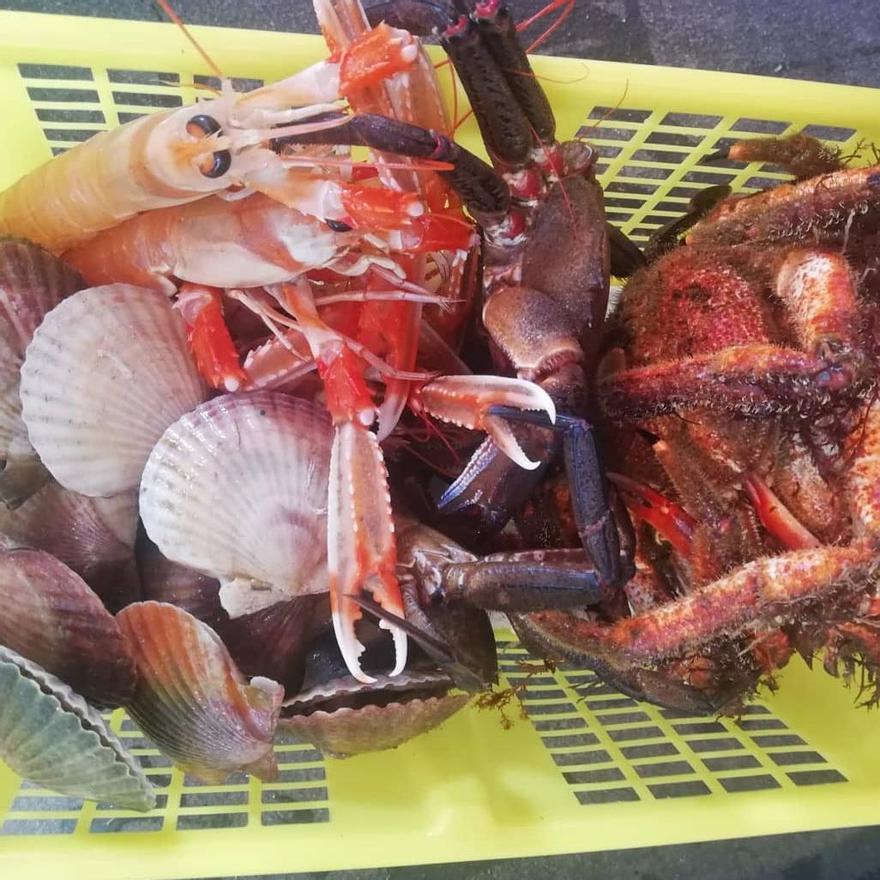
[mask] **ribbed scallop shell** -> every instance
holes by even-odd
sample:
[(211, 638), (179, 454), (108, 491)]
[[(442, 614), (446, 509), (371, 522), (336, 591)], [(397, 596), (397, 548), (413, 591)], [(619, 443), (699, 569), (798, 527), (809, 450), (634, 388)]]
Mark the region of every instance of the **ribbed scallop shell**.
[(26, 241), (0, 238), (0, 458), (4, 462), (0, 476), (0, 499), (13, 507), (26, 498), (45, 481), (46, 474), (27, 438), (27, 431), (21, 417), (21, 404), (19, 394), (20, 370), (26, 348), (46, 313), (67, 296), (84, 285), (80, 277), (47, 251)]
[(87, 698), (106, 705), (122, 705), (133, 695), (136, 668), (115, 619), (106, 610), (97, 596), (80, 577), (61, 562), (45, 552), (32, 550), (0, 551), (0, 644), (15, 651), (41, 666)]
[(223, 607), (235, 618), (302, 594), (327, 591), (326, 548), (328, 474), (332, 432), (327, 414), (303, 401), (270, 391), (248, 394), (229, 394), (206, 402), (171, 426), (157, 443), (145, 467), (140, 494), (141, 517), (148, 534), (167, 558), (220, 579)]
[(147, 811), (155, 807), (155, 794), (143, 773), (99, 715), (61, 681), (13, 651), (0, 647), (0, 756), (14, 772), (35, 783), (66, 795), (100, 801), (118, 808)]
[(134, 561), (134, 543), (138, 520), (137, 493), (132, 491), (107, 498), (93, 498), (73, 492), (51, 480), (19, 507), (11, 511), (0, 510), (0, 547), (7, 549), (22, 547), (43, 550), (53, 555), (82, 577), (112, 612), (140, 598), (140, 588)]
[(266, 678), (255, 678), (248, 684), (235, 665), (216, 632), (177, 607), (161, 603), (149, 602), (130, 605), (116, 617), (135, 657), (139, 680), (134, 697), (126, 709), (143, 730), (178, 766), (208, 782), (221, 783), (230, 773), (243, 769), (267, 781), (277, 774), (272, 744), (284, 688)]
[(66, 488), (91, 496), (111, 496), (137, 487), (150, 449), (170, 424), (205, 399), (206, 393), (187, 348), (182, 321), (163, 294), (129, 285), (117, 284), (83, 290), (63, 301), (45, 317), (27, 350), (20, 377), (23, 416), (33, 446), (52, 475)]
[(381, 706), (369, 705), (358, 709), (342, 708), (333, 712), (317, 711), (309, 715), (280, 719), (279, 726), (314, 745), (327, 755), (341, 758), (366, 752), (395, 748), (411, 738), (437, 727), (467, 704), (470, 696), (463, 694), (418, 699)]
[[(434, 670), (407, 670), (397, 676), (377, 675), (374, 682), (364, 683), (348, 675), (317, 683), (284, 702), (279, 726), (310, 742), (327, 754), (339, 757), (392, 748), (438, 725), (467, 704), (470, 695), (446, 693), (453, 683), (445, 672)], [(310, 658), (309, 679), (332, 667), (317, 662), (313, 654)]]

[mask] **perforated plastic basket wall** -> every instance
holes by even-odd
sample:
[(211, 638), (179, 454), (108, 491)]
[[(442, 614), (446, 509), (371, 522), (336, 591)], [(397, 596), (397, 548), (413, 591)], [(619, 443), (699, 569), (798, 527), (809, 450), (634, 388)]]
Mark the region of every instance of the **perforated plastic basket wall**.
[[(80, 803), (29, 787), (0, 765), (0, 878), (111, 880), (180, 878), (406, 864), (644, 846), (880, 822), (880, 771), (877, 714), (854, 708), (856, 692), (796, 661), (783, 673), (779, 694), (755, 704), (739, 720), (684, 717), (634, 702), (597, 685), (590, 672), (563, 668), (551, 673), (534, 664), (514, 642), (504, 642), (500, 659), (508, 682), (523, 684), (525, 717), (509, 708), (509, 730), (496, 711), (466, 710), (432, 733), (391, 752), (326, 762), (313, 748), (292, 743), (278, 744), (280, 779), (268, 785), (240, 776), (221, 786), (202, 785), (172, 768), (119, 711), (111, 721), (160, 789), (159, 807), (147, 817)], [(701, 161), (729, 139), (755, 133), (809, 130), (853, 152), (860, 139), (880, 143), (877, 96), (872, 90), (713, 73), (561, 59), (540, 59), (536, 65), (559, 118), (560, 136), (584, 133), (601, 151), (609, 214), (638, 240), (675, 215), (704, 184), (727, 182), (741, 190), (765, 187), (781, 177), (770, 168)], [(203, 65), (175, 28), (166, 25), (0, 13), (0, 87), (4, 123), (0, 146), (0, 189), (59, 150), (141, 113), (194, 100)], [(194, 28), (199, 38), (228, 76), (269, 81), (324, 55), (320, 39), (279, 34)], [(472, 128), (462, 136), (475, 146)]]

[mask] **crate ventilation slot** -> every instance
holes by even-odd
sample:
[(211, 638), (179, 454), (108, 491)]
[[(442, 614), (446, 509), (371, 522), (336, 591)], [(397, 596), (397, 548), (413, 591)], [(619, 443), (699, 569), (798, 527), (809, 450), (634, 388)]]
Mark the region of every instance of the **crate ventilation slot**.
[(0, 828), (0, 835), (52, 835), (77, 833), (154, 832), (169, 828), (179, 831), (244, 828), (251, 823), (266, 826), (315, 824), (330, 822), (330, 805), (322, 754), (310, 746), (281, 737), (276, 741), (275, 752), (279, 768), (278, 779), (271, 783), (262, 783), (241, 773), (233, 775), (224, 785), (207, 785), (173, 768), (170, 763), (120, 710), (111, 715), (111, 723), (126, 746), (135, 754), (157, 791), (157, 808), (148, 814), (139, 814), (58, 796), (26, 782), (22, 784)]
[(499, 645), (499, 662), (504, 677), (511, 686), (520, 688), (524, 710), (578, 802), (585, 805), (742, 792), (848, 781), (845, 776), (799, 735), (795, 734), (760, 701), (749, 705), (739, 719), (692, 716), (636, 702), (604, 685), (591, 671), (562, 664), (552, 673), (514, 641)]

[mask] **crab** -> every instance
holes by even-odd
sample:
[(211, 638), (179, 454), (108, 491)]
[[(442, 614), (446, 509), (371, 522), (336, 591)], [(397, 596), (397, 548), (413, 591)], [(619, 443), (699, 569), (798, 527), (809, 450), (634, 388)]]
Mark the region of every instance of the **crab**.
[(607, 423), (605, 452), (620, 474), (610, 477), (636, 520), (636, 576), (625, 586), (626, 606), (610, 613), (544, 610), (517, 617), (521, 636), (546, 656), (578, 657), (630, 693), (674, 708), (707, 712), (732, 709), (761, 680), (770, 681), (796, 650), (809, 659), (823, 647), (826, 671), (850, 677), (860, 667), (870, 703), (878, 700), (880, 593), (877, 589), (880, 538), (880, 422), (876, 344), (877, 309), (866, 245), (877, 237), (880, 167), (845, 167), (840, 159), (800, 136), (800, 144), (747, 142), (730, 149), (737, 158), (800, 157), (795, 174), (819, 166), (820, 174), (750, 196), (709, 199), (694, 208), (698, 215), (663, 233), (670, 238), (683, 231), (682, 243), (668, 240), (653, 250), (660, 256), (629, 281), (607, 340), (597, 392)]

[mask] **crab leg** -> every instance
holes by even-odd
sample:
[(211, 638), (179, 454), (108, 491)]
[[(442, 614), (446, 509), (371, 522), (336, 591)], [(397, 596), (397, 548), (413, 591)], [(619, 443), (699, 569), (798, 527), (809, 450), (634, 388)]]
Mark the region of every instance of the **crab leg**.
[(175, 306), (183, 315), (187, 329), (187, 339), (200, 374), (215, 388), (236, 391), (247, 381), (247, 376), (241, 365), (231, 336), (223, 317), (221, 289), (190, 283), (183, 283), (179, 290)]
[(680, 410), (701, 409), (728, 414), (733, 412), (756, 417), (793, 411), (806, 411), (826, 400), (828, 394), (852, 391), (859, 376), (850, 365), (829, 359), (819, 358), (799, 350), (770, 344), (747, 344), (679, 360), (622, 370), (598, 381), (598, 395), (604, 412), (611, 418), (638, 419), (674, 413)]
[(688, 245), (712, 245), (808, 240), (814, 235), (821, 241), (835, 241), (841, 238), (851, 223), (860, 215), (872, 216), (876, 210), (880, 185), (880, 169), (873, 167), (848, 168), (794, 183), (785, 184), (749, 197), (728, 199), (722, 202), (703, 220), (692, 229), (686, 239)]
[(732, 190), (729, 185), (721, 184), (708, 187), (702, 190), (690, 200), (686, 213), (682, 216), (671, 220), (652, 233), (644, 249), (644, 257), (646, 262), (653, 262), (665, 253), (680, 245), (682, 236), (709, 213), (722, 200), (731, 195)]
[(445, 566), (435, 594), (447, 601), (463, 600), (479, 608), (508, 611), (528, 611), (546, 607), (563, 608), (581, 608), (598, 603), (607, 595), (601, 576), (591, 567), (589, 558), (579, 549), (529, 551), (494, 555), (472, 562), (454, 562)]
[(463, 427), (487, 432), (498, 448), (514, 463), (529, 471), (539, 467), (540, 461), (529, 459), (510, 428), (499, 414), (499, 406), (505, 415), (519, 418), (525, 410), (543, 412), (543, 424), (554, 424), (556, 419), (556, 409), (552, 398), (537, 384), (519, 379), (491, 376), (456, 375), (437, 378), (414, 393), (410, 402), (415, 411), (421, 411), (447, 422)]
[(607, 626), (553, 612), (540, 612), (530, 615), (530, 624), (553, 641), (566, 642), (589, 654), (621, 656), (634, 663), (653, 663), (694, 650), (719, 638), (730, 639), (742, 634), (759, 635), (785, 624), (796, 625), (804, 605), (821, 601), (844, 621), (862, 622), (878, 612), (876, 603), (865, 591), (876, 584), (878, 575), (877, 543), (880, 539), (880, 501), (876, 489), (880, 472), (880, 411), (868, 405), (850, 439), (853, 455), (848, 481), (848, 491), (858, 542), (849, 547), (813, 547), (753, 561), (674, 602)]
[(565, 464), (569, 482), (574, 518), (580, 540), (604, 583), (616, 583), (626, 579), (631, 572), (626, 571), (627, 566), (621, 559), (621, 547), (614, 518), (609, 506), (609, 500), (598, 457), (597, 445), (592, 428), (586, 420), (561, 414), (552, 422), (542, 415), (496, 407), (491, 412), (497, 415), (547, 428), (552, 427), (562, 435)]
[(744, 488), (762, 524), (769, 533), (787, 549), (801, 549), (820, 546), (821, 542), (805, 528), (780, 500), (765, 482), (756, 474), (747, 474), (744, 479)]
[(743, 634), (776, 628), (781, 621), (796, 623), (801, 606), (821, 598), (833, 599), (854, 609), (858, 604), (863, 590), (878, 575), (874, 548), (863, 545), (852, 547), (825, 547), (792, 552), (781, 556), (759, 559), (669, 605), (663, 606), (650, 613), (624, 619), (610, 626), (598, 624), (556, 612), (537, 612), (531, 615), (533, 623), (554, 638), (567, 642), (588, 653), (603, 654), (612, 653), (636, 663), (652, 663), (698, 649), (721, 636), (727, 639)]
[(784, 137), (772, 137), (741, 140), (719, 150), (707, 157), (707, 161), (727, 159), (746, 162), (766, 162), (782, 166), (800, 180), (841, 170), (845, 165), (839, 149), (831, 147), (814, 137), (798, 132)]

